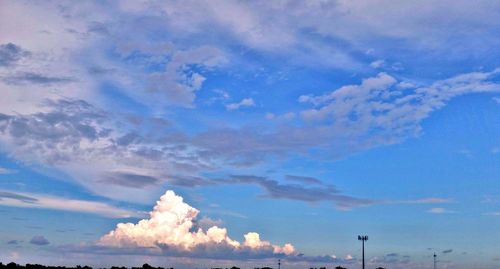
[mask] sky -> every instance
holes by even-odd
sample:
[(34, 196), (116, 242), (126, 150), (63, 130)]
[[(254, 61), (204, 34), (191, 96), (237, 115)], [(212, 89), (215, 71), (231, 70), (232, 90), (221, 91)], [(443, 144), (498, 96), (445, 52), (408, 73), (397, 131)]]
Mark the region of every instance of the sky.
[(432, 268), (432, 254), (437, 253), (439, 268), (498, 268), (500, 264), (500, 81), (500, 1), (383, 1), (14, 1), (0, 0), (0, 262), (37, 263), (50, 265), (137, 266), (147, 262), (153, 266), (187, 268), (276, 266), (279, 258), (283, 268), (335, 267), (360, 268), (362, 247), (356, 236), (369, 235), (366, 245), (367, 268)]

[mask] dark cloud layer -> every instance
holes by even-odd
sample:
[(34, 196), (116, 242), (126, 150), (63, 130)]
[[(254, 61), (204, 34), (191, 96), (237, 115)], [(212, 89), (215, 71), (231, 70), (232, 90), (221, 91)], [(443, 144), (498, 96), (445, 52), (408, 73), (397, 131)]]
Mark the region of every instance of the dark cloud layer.
[(8, 44), (0, 44), (0, 67), (3, 66), (9, 66), (15, 63), (21, 59), (23, 57), (30, 55), (30, 53), (29, 52), (24, 50), (19, 46), (15, 44), (11, 43), (6, 43)]
[(5, 83), (10, 84), (24, 84), (28, 83), (37, 84), (47, 85), (58, 84), (66, 83), (75, 81), (75, 78), (66, 77), (62, 77), (50, 76), (38, 73), (30, 72), (23, 72), (5, 76), (2, 79)]
[(101, 180), (99, 182), (118, 185), (126, 187), (135, 188), (141, 188), (146, 186), (157, 185), (160, 181), (159, 179), (151, 176), (146, 175), (142, 175), (130, 173), (120, 172), (115, 172), (113, 173), (109, 173)]
[(232, 175), (229, 179), (219, 180), (220, 181), (229, 184), (256, 184), (263, 188), (265, 192), (264, 197), (275, 199), (283, 199), (294, 200), (313, 203), (329, 201), (334, 203), (339, 209), (350, 209), (354, 207), (371, 205), (377, 202), (376, 201), (354, 197), (342, 194), (332, 185), (307, 186), (296, 184), (283, 184), (275, 180), (269, 179), (265, 177), (249, 175)]
[(311, 184), (317, 184), (321, 185), (322, 183), (319, 179), (312, 177), (304, 176), (290, 175), (286, 175), (286, 179), (291, 181), (295, 181), (300, 183)]
[(31, 244), (42, 246), (50, 244), (50, 242), (43, 236), (34, 236), (30, 241)]

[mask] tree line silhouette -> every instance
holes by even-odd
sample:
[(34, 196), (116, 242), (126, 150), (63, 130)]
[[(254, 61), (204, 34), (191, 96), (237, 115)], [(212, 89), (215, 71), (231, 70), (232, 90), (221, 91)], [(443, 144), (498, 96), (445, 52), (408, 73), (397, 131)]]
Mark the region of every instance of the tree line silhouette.
[[(0, 262), (0, 269), (94, 269), (89, 266), (82, 266), (78, 265), (74, 267), (58, 266), (48, 266), (37, 264), (26, 264), (25, 266), (12, 262), (5, 265)], [(160, 267), (154, 267), (146, 263), (141, 267), (131, 267), (130, 269), (174, 269), (173, 267), (168, 268)], [(122, 266), (123, 267), (113, 266), (108, 269), (128, 269), (130, 268)], [(253, 268), (256, 269), (274, 269), (271, 267), (263, 267), (261, 268)], [(346, 267), (338, 266), (334, 269), (347, 269)], [(234, 266), (229, 269), (241, 269), (238, 267)], [(210, 268), (213, 269), (227, 269), (229, 268)], [(382, 267), (379, 267), (375, 269), (386, 269)], [(319, 269), (326, 269), (326, 267), (320, 267)], [(310, 267), (310, 269), (318, 269)], [(98, 268), (101, 269), (106, 269), (108, 268)]]

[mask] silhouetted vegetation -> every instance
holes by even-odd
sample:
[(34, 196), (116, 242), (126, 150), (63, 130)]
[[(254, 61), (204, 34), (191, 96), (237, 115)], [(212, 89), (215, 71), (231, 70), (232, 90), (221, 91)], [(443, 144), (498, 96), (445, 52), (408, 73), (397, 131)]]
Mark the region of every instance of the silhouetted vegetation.
[[(12, 262), (5, 265), (2, 263), (0, 263), (0, 269), (94, 269), (89, 266), (82, 266), (78, 265), (74, 267), (58, 266), (46, 266), (38, 264), (30, 264), (22, 265)], [(146, 263), (141, 267), (132, 267), (130, 268), (122, 266), (121, 267), (115, 266), (110, 267), (109, 269), (165, 269), (164, 267), (155, 267), (150, 265)], [(267, 267), (257, 268), (257, 267), (253, 269), (274, 269), (271, 267)], [(334, 269), (347, 269), (346, 267), (338, 266)], [(241, 269), (239, 267), (233, 266), (229, 269)], [(222, 268), (215, 267), (217, 268), (209, 268), (212, 269), (227, 269), (229, 268)], [(319, 269), (327, 269), (326, 267), (319, 267)], [(166, 269), (175, 269), (172, 267), (167, 267)], [(375, 269), (386, 269), (382, 267), (379, 267)], [(312, 267), (309, 269), (318, 269)], [(108, 269), (106, 268), (97, 268), (100, 269)]]
[[(0, 263), (0, 269), (93, 269), (92, 267), (88, 266), (82, 266), (78, 265), (74, 267), (58, 266), (46, 266), (38, 264), (26, 264), (25, 266), (17, 264), (13, 262), (12, 262), (5, 265), (2, 263)], [(134, 267), (130, 268), (131, 269), (164, 269), (166, 268), (160, 267), (154, 267), (148, 264), (145, 264), (141, 267)], [(125, 267), (120, 267), (114, 266), (109, 269), (129, 269), (129, 268)], [(167, 268), (170, 269), (174, 269), (172, 266), (171, 268)], [(106, 269), (104, 268), (99, 268), (102, 269)]]

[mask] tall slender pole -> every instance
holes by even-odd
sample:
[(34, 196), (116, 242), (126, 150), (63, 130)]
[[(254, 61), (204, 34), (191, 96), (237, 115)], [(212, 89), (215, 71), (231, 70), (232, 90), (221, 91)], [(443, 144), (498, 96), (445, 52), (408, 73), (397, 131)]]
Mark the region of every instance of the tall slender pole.
[(362, 269), (365, 269), (365, 260), (364, 249), (364, 245), (365, 241), (369, 240), (368, 239), (368, 236), (365, 235), (363, 236), (358, 235), (358, 240), (361, 241), (362, 241)]
[(364, 246), (365, 240), (363, 240), (362, 243), (362, 269), (365, 269), (365, 259), (364, 250)]
[(436, 258), (437, 256), (435, 252), (433, 256), (434, 260), (434, 269), (436, 269)]
[(280, 269), (280, 264), (281, 266), (280, 258), (278, 261), (278, 269)]

